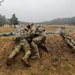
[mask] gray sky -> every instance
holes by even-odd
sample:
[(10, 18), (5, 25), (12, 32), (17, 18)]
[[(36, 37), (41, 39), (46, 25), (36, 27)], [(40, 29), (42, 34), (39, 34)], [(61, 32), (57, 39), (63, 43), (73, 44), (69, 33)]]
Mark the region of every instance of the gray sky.
[(15, 12), (16, 16), (20, 19), (19, 20), (27, 22), (27, 21), (30, 22), (36, 22), (45, 21), (49, 21), (56, 18), (71, 17), (75, 16), (75, 0), (5, 0), (2, 5), (1, 7), (0, 5), (0, 14), (4, 15), (8, 18), (11, 18), (12, 14), (14, 14)]

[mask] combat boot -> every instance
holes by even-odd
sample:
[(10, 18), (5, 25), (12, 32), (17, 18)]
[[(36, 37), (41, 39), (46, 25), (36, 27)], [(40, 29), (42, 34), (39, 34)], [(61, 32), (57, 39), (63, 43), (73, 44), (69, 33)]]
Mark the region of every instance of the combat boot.
[(40, 59), (40, 56), (38, 55), (34, 55), (36, 56), (32, 56), (31, 59)]
[(11, 66), (12, 62), (12, 59), (11, 58), (7, 58), (6, 65)]
[(30, 67), (30, 63), (28, 62), (27, 58), (23, 57), (21, 60), (25, 65)]

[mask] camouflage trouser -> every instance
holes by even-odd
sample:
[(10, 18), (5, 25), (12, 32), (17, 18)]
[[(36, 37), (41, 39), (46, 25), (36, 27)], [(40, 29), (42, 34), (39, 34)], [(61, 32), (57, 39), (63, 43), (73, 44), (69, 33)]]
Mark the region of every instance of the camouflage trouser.
[(72, 39), (71, 41), (73, 45), (75, 45), (75, 41)]
[(69, 46), (74, 47), (75, 43), (75, 41), (74, 40), (70, 40), (65, 38), (65, 41)]
[(20, 53), (18, 52), (22, 49), (20, 48), (23, 47), (23, 49), (25, 52), (25, 53), (24, 57), (27, 58), (31, 55), (31, 53), (30, 48), (31, 50), (29, 43), (28, 45), (28, 41), (24, 38), (20, 40), (20, 42), (15, 48), (9, 56), (8, 58), (12, 58), (11, 59), (18, 53)]
[(40, 44), (42, 39), (44, 39), (40, 36), (39, 36), (35, 38), (34, 37), (31, 43), (32, 48), (35, 50), (36, 54), (34, 54), (40, 57), (38, 48), (38, 44)]

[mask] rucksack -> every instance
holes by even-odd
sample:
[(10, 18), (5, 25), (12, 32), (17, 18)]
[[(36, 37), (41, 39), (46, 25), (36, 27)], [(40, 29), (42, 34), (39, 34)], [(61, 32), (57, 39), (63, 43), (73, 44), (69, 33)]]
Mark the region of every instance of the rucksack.
[(14, 40), (21, 40), (19, 39), (24, 38), (28, 36), (28, 31), (26, 30), (25, 29), (23, 26), (18, 26), (16, 29), (14, 37)]

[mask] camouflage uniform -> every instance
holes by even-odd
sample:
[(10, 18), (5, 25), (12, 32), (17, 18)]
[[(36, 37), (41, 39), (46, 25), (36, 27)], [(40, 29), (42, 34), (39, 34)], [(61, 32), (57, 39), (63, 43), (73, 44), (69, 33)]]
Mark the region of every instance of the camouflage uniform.
[(61, 35), (64, 39), (67, 44), (71, 47), (73, 48), (74, 51), (75, 49), (75, 42), (72, 38), (68, 33), (68, 32), (65, 28), (61, 28)]
[(65, 41), (67, 44), (73, 48), (74, 51), (75, 48), (75, 41), (70, 37), (72, 36), (66, 36)]
[[(7, 60), (7, 65), (11, 65), (11, 61), (14, 56), (18, 53), (20, 52), (21, 48), (22, 47), (25, 52), (25, 54), (23, 58), (22, 57), (22, 61), (28, 66), (30, 65), (28, 61), (27, 60), (30, 55), (31, 55), (31, 51), (29, 50), (31, 49), (29, 44), (27, 40), (28, 36), (29, 36), (29, 32), (28, 32), (26, 27), (24, 28), (20, 26), (16, 31), (16, 34), (14, 36), (15, 41), (19, 41), (19, 43), (12, 52), (9, 56)], [(20, 29), (20, 30), (19, 31), (19, 29)]]
[(34, 36), (34, 38), (32, 40), (31, 44), (32, 48), (36, 51), (35, 56), (31, 57), (34, 58), (40, 58), (38, 47), (39, 44), (42, 44), (43, 40), (47, 39), (46, 38), (45, 30), (44, 27), (40, 26), (33, 26), (31, 29), (31, 34), (35, 35)]
[(61, 27), (61, 36), (64, 38), (69, 35), (68, 32), (65, 27)]

